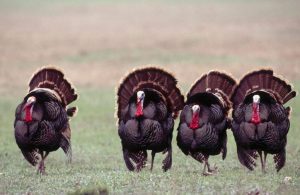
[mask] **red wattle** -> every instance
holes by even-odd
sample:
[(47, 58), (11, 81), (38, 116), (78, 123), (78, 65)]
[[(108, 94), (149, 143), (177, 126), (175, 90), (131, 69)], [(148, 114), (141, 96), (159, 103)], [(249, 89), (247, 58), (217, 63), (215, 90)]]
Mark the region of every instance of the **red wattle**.
[(192, 119), (192, 120), (190, 124), (190, 128), (194, 130), (198, 128), (199, 128), (199, 117), (198, 113), (194, 113)]
[(142, 102), (140, 100), (137, 104), (137, 107), (136, 111), (135, 116), (138, 117), (142, 116), (143, 114)]
[(25, 109), (25, 122), (31, 122), (32, 120), (31, 107), (33, 106), (26, 106)]
[(259, 112), (259, 108), (258, 104), (253, 104), (252, 107), (252, 115), (251, 122), (255, 124), (256, 125), (260, 123), (261, 121)]

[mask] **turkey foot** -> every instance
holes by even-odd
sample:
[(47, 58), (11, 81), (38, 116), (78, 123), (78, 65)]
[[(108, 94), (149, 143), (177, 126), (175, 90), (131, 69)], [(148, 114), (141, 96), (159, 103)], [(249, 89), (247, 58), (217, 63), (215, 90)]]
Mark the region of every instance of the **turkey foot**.
[(211, 168), (209, 164), (207, 164), (208, 170), (208, 172), (215, 173), (219, 172), (218, 171), (218, 167), (215, 165)]
[[(217, 172), (217, 168), (215, 165), (214, 168), (211, 168), (208, 162), (208, 158), (205, 158), (205, 162), (204, 167), (202, 174), (205, 176), (209, 176), (212, 175)], [(207, 171), (206, 169), (207, 166)]]
[(204, 171), (202, 174), (205, 176), (210, 176), (214, 174), (214, 173), (208, 171)]
[(49, 153), (50, 152), (45, 152), (45, 153), (42, 151), (40, 151), (41, 157), (42, 158), (39, 164), (38, 169), (38, 173), (40, 173), (42, 175), (46, 175), (44, 161), (48, 155)]
[(208, 170), (206, 170), (207, 164), (207, 162), (205, 162), (204, 167), (202, 174), (205, 176), (209, 176), (214, 174)]
[(37, 173), (42, 175), (46, 175), (45, 168), (46, 168), (44, 164), (44, 160), (41, 160), (40, 164), (39, 162)]

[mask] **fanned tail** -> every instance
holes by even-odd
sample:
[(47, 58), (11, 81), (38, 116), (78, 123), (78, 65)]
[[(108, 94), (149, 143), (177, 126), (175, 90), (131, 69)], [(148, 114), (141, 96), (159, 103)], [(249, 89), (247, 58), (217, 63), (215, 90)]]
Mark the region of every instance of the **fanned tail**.
[(196, 94), (201, 93), (209, 92), (215, 95), (220, 98), (220, 95), (226, 109), (229, 110), (231, 104), (230, 102), (230, 98), (236, 85), (236, 82), (232, 77), (225, 73), (217, 71), (211, 71), (207, 74), (205, 74), (193, 84), (190, 90), (187, 95), (188, 99), (189, 98)]
[(31, 79), (29, 83), (29, 92), (42, 88), (44, 89), (45, 88), (53, 91), (58, 94), (64, 106), (65, 106), (76, 100), (78, 96), (75, 91), (71, 84), (64, 76), (63, 72), (54, 67), (43, 67), (34, 74)]
[(232, 101), (235, 106), (237, 106), (242, 102), (243, 102), (246, 96), (253, 92), (259, 91), (263, 91), (266, 92), (277, 101), (283, 104), (284, 104), (294, 97), (296, 96), (296, 92), (292, 90), (292, 87), (288, 82), (273, 74), (273, 70), (269, 70), (261, 69), (263, 70), (254, 71), (247, 74), (241, 79), (239, 84), (237, 88), (235, 90), (232, 96)]
[(274, 76), (271, 82), (271, 91), (272, 91), (277, 94), (280, 101), (284, 104), (296, 96), (296, 91), (294, 91), (292, 90), (292, 86), (286, 81), (278, 77)]
[(118, 103), (117, 114), (118, 118), (120, 118), (121, 110), (125, 108), (128, 104), (130, 99), (137, 91), (142, 89), (149, 88), (154, 90), (162, 95), (166, 102), (168, 107), (172, 111), (174, 119), (178, 116), (178, 112), (183, 108), (184, 98), (180, 91), (180, 90), (177, 86), (177, 81), (173, 75), (159, 68), (151, 67), (137, 69), (127, 75), (122, 81), (117, 91), (117, 105)]

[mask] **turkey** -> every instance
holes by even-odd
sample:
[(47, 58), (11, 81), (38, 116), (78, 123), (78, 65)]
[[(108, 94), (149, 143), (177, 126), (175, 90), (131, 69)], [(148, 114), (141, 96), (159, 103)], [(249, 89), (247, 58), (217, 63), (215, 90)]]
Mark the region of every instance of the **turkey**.
[(14, 125), (16, 142), (25, 158), (31, 165), (36, 166), (38, 163), (38, 173), (45, 174), (45, 167), (44, 162), (49, 153), (56, 150), (61, 147), (67, 156), (70, 163), (72, 155), (70, 137), (71, 139), (71, 131), (69, 123), (69, 118), (75, 115), (77, 108), (73, 107), (68, 108), (66, 106), (77, 99), (77, 95), (74, 89), (61, 71), (51, 67), (44, 67), (35, 73), (32, 77), (29, 83), (29, 92), (21, 103), (16, 108)]
[(127, 167), (130, 171), (139, 171), (146, 166), (147, 158), (147, 150), (151, 150), (152, 159), (151, 164), (151, 170), (153, 169), (153, 165), (155, 154), (159, 152), (167, 153), (162, 166), (163, 170), (166, 171), (171, 168), (172, 162), (172, 149), (171, 145), (172, 139), (172, 135), (174, 124), (174, 120), (183, 106), (184, 98), (177, 86), (177, 80), (169, 73), (161, 69), (153, 67), (144, 68), (135, 70), (126, 76), (121, 83), (117, 91), (117, 106), (118, 128), (118, 133), (121, 139), (124, 160)]
[(217, 169), (216, 167), (212, 168), (208, 162), (209, 155), (219, 155), (222, 151), (222, 158), (225, 159), (227, 151), (226, 145), (227, 143), (227, 138), (226, 129), (230, 127), (230, 121), (228, 118), (228, 112), (231, 107), (230, 97), (236, 84), (235, 80), (228, 75), (217, 71), (212, 71), (204, 75), (199, 79), (197, 80), (188, 93), (186, 102), (180, 116), (180, 122), (178, 127), (177, 144), (184, 154), (190, 156), (201, 163), (204, 163), (203, 175), (212, 175)]
[(277, 76), (274, 75), (272, 70), (259, 70), (250, 73), (243, 77), (240, 81), (232, 96), (233, 108), (234, 108), (233, 112), (232, 131), (236, 141), (238, 158), (241, 164), (248, 168), (249, 170), (253, 170), (256, 165), (256, 160), (259, 154), (262, 167), (262, 171), (266, 172), (266, 162), (267, 154), (273, 154), (277, 172), (285, 165), (286, 157), (286, 152), (285, 148), (287, 141), (287, 134), (289, 130), (290, 123), (289, 119), (290, 111), (289, 107), (285, 108), (283, 105), (296, 96), (296, 92), (292, 90), (292, 88), (290, 84)]

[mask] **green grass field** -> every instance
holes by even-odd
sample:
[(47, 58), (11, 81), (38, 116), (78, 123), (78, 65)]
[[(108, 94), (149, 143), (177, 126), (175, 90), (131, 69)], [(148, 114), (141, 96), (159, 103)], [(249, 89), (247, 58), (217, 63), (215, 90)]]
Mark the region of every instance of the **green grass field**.
[[(134, 173), (127, 171), (122, 157), (120, 142), (115, 124), (114, 113), (114, 91), (110, 89), (87, 89), (79, 88), (80, 98), (76, 103), (79, 107), (79, 114), (71, 121), (72, 129), (73, 162), (69, 165), (65, 163), (66, 159), (62, 150), (51, 153), (46, 162), (46, 170), (48, 175), (42, 176), (38, 175), (35, 169), (25, 161), (14, 140), (12, 124), (14, 119), (14, 108), (21, 99), (5, 96), (1, 98), (0, 107), (1, 119), (0, 155), (1, 159), (0, 170), (0, 192), (5, 193), (58, 194), (89, 190), (105, 189), (113, 193), (133, 193), (137, 194), (144, 193), (172, 194), (176, 193), (231, 194), (242, 194), (259, 191), (263, 193), (272, 192), (270, 193), (295, 194), (300, 191), (300, 163), (299, 131), (300, 103), (295, 101), (291, 104), (293, 108), (292, 125), (288, 137), (286, 166), (277, 174), (274, 168), (273, 159), (268, 158), (267, 173), (263, 175), (259, 166), (254, 172), (249, 172), (239, 164), (236, 153), (236, 148), (231, 131), (229, 130), (228, 155), (224, 162), (220, 156), (212, 157), (210, 163), (218, 165), (219, 173), (213, 176), (207, 177), (202, 176), (201, 172), (203, 167), (193, 159), (184, 155), (173, 140), (173, 166), (171, 170), (165, 173), (161, 170), (162, 155), (157, 155), (154, 166), (154, 171), (150, 173), (149, 166), (140, 173)], [(291, 181), (287, 183), (283, 181), (286, 176), (292, 177)], [(300, 87), (296, 85), (299, 92)]]
[[(1, 0), (0, 7), (0, 194), (59, 194), (93, 192), (120, 194), (254, 194), (299, 194), (300, 190), (300, 101), (297, 97), (288, 104), (293, 108), (290, 131), (288, 135), (286, 166), (278, 173), (274, 169), (273, 159), (269, 156), (267, 162), (267, 173), (263, 175), (259, 166), (252, 173), (242, 167), (237, 158), (235, 144), (231, 131), (228, 129), (228, 155), (224, 162), (220, 156), (210, 158), (211, 163), (218, 165), (219, 173), (209, 177), (202, 176), (203, 165), (184, 155), (173, 140), (173, 165), (171, 170), (165, 173), (161, 170), (162, 154), (156, 156), (153, 173), (148, 165), (140, 174), (127, 171), (123, 159), (114, 116), (115, 100), (115, 88), (123, 75), (137, 66), (148, 64), (158, 64), (174, 73), (177, 77), (184, 94), (197, 77), (211, 69), (220, 69), (231, 73), (237, 78), (256, 68), (271, 67), (279, 74), (292, 81), (296, 90), (300, 92), (300, 24), (299, 1), (290, 0), (284, 1), (271, 0), (267, 1), (222, 0), (208, 1), (184, 0), (148, 1), (129, 0), (123, 1), (94, 0), (90, 1), (78, 0), (73, 1)], [(25, 161), (15, 142), (13, 126), (15, 108), (26, 94), (28, 80), (36, 69), (46, 64), (54, 64), (65, 70), (66, 75), (77, 88), (81, 98), (73, 104), (79, 106), (79, 113), (71, 122), (72, 132), (73, 164), (66, 164), (66, 159), (62, 150), (51, 153), (46, 161), (46, 176), (37, 175), (35, 168)], [(285, 177), (291, 177), (290, 182), (284, 182)], [(176, 137), (176, 129), (172, 137)]]

